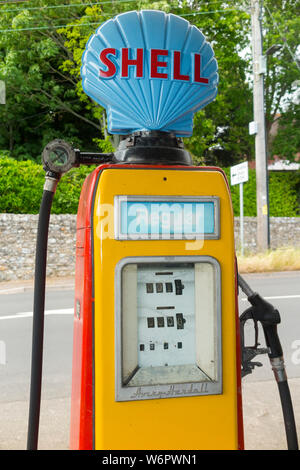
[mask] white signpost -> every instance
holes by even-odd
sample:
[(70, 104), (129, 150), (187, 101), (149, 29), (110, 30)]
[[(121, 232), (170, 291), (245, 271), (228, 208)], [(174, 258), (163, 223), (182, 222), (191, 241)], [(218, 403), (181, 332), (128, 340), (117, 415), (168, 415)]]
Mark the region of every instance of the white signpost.
[(243, 205), (244, 207), (243, 200), (243, 184), (248, 181), (249, 177), (248, 172), (248, 161), (241, 163), (230, 168), (231, 185), (239, 184), (240, 192), (240, 231), (241, 251), (242, 256), (244, 253), (244, 214)]
[(5, 82), (1, 80), (0, 81), (0, 104), (4, 104), (5, 106), (6, 102), (6, 93)]

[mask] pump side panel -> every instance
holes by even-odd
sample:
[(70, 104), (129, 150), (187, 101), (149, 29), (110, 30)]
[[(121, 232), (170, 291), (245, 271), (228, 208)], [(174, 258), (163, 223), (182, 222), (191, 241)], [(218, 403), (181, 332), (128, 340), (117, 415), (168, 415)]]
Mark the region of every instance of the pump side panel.
[(97, 171), (93, 171), (87, 178), (84, 183), (80, 198), (77, 219), (76, 256), (75, 295), (74, 315), (73, 340), (72, 384), (71, 407), (70, 438), (70, 449), (92, 449), (93, 445), (93, 369), (92, 345), (93, 337), (92, 330), (93, 326), (92, 265), (91, 230), (91, 216), (94, 190), (96, 185)]
[[(93, 277), (95, 297), (94, 326), (94, 409), (95, 449), (236, 449), (243, 448), (243, 437), (241, 407), (241, 385), (240, 381), (239, 342), (237, 333), (236, 284), (233, 220), (233, 215), (228, 185), (221, 171), (196, 168), (181, 169), (168, 167), (151, 169), (127, 167), (119, 168), (107, 168), (102, 172), (97, 189), (93, 213), (94, 267)], [(219, 262), (221, 269), (222, 314), (223, 394), (214, 395), (119, 402), (115, 401), (115, 269), (120, 260), (127, 257), (166, 256), (198, 256), (200, 255), (213, 257)], [(220, 200), (220, 239), (199, 241), (166, 240), (120, 241), (114, 239), (114, 224), (113, 207), (115, 195), (174, 196), (218, 196)]]

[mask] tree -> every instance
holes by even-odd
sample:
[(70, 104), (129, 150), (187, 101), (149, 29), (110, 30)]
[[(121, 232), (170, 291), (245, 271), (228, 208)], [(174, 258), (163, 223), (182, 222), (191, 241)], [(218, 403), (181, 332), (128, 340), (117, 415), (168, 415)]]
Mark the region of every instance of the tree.
[(282, 158), (286, 158), (290, 161), (297, 159), (298, 161), (300, 154), (300, 107), (298, 103), (293, 103), (289, 106), (288, 110), (283, 113), (279, 121), (279, 125), (278, 130), (272, 142), (271, 151), (272, 149), (272, 156), (276, 155)]
[[(131, 10), (156, 9), (182, 16), (202, 30), (207, 39), (213, 46), (219, 67), (220, 82), (217, 99), (195, 115), (193, 136), (185, 140), (185, 144), (198, 162), (227, 166), (246, 159), (254, 158), (254, 138), (248, 135), (248, 124), (252, 119), (251, 60), (241, 52), (250, 48), (250, 24), (249, 3), (243, 0), (213, 2), (185, 0), (168, 2), (164, 0), (152, 3), (148, 1), (105, 2), (94, 5), (77, 0), (66, 0), (63, 4), (58, 0), (32, 0), (25, 4), (0, 4), (0, 79), (5, 80), (7, 91), (7, 104), (0, 107), (0, 149), (8, 150), (16, 158), (38, 158), (44, 145), (53, 138), (61, 137), (86, 150), (94, 150), (102, 145), (106, 132), (105, 127), (104, 110), (83, 92), (80, 75), (81, 57), (88, 39), (98, 25), (120, 13)], [(266, 113), (268, 134), (279, 113), (283, 117), (279, 135), (290, 135), (296, 122), (297, 110), (289, 101), (292, 85), (299, 76), (298, 69), (290, 55), (289, 48), (294, 52), (296, 48), (299, 29), (299, 19), (296, 14), (296, 6), (292, 0), (265, 0), (264, 21), (265, 50), (274, 43), (285, 43), (285, 48), (268, 58), (268, 74), (266, 78)], [(298, 141), (288, 139), (283, 152), (291, 156)], [(274, 141), (272, 152), (282, 147), (283, 139)]]
[[(98, 17), (100, 23), (121, 12), (136, 9), (157, 9), (182, 16), (201, 29), (209, 42), (213, 44), (219, 66), (220, 74), (219, 94), (214, 102), (196, 114), (194, 121), (194, 132), (192, 137), (185, 139), (185, 144), (194, 156), (195, 161), (202, 162), (211, 162), (226, 165), (244, 158), (251, 153), (251, 141), (245, 129), (249, 122), (252, 105), (252, 96), (246, 80), (246, 73), (247, 65), (239, 53), (245, 46), (247, 42), (244, 31), (245, 23), (249, 23), (249, 16), (237, 8), (229, 9), (228, 2), (219, 2), (218, 10), (208, 3), (190, 2), (185, 1), (169, 3), (165, 1), (151, 3), (147, 1), (131, 2), (119, 4), (115, 1), (112, 5), (102, 4), (101, 9), (98, 5), (87, 8), (84, 15), (77, 22), (90, 22)], [(64, 72), (71, 74), (77, 79), (77, 93), (95, 117), (99, 119), (103, 112), (102, 108), (93, 103), (83, 92), (80, 80), (81, 57), (84, 50), (87, 38), (82, 36), (81, 31), (75, 26), (71, 26), (64, 31), (66, 38), (65, 46), (72, 52), (73, 60), (66, 60), (63, 65)]]
[[(193, 19), (193, 23), (200, 28), (209, 41), (213, 46), (218, 63), (220, 79), (218, 94), (214, 102), (198, 113), (195, 118), (194, 135), (187, 144), (194, 154), (204, 157), (205, 163), (227, 166), (249, 158), (253, 155), (253, 145), (247, 131), (248, 125), (252, 115), (252, 94), (246, 79), (249, 65), (240, 52), (248, 45), (247, 30), (250, 26), (250, 17), (244, 10), (242, 1), (236, 1), (234, 5), (227, 2), (218, 3), (217, 8), (212, 5), (204, 5), (194, 1), (192, 5), (193, 10), (201, 9), (201, 13)], [(198, 148), (200, 142), (203, 149)], [(217, 11), (211, 13), (212, 9)], [(208, 136), (204, 140), (203, 136)]]
[[(299, 124), (300, 102), (294, 102), (294, 88), (297, 83), (299, 88), (300, 69), (299, 53), (299, 39), (300, 25), (299, 2), (292, 0), (265, 0), (264, 4), (263, 17), (264, 51), (268, 51), (272, 46), (277, 45), (277, 51), (267, 57), (268, 64), (265, 82), (266, 120), (266, 127), (270, 156), (277, 155), (293, 160), (300, 151), (300, 139)], [(275, 123), (278, 123), (278, 133), (274, 140), (272, 131)]]
[(46, 143), (56, 137), (61, 137), (72, 142), (76, 145), (82, 145), (96, 148), (92, 141), (96, 129), (98, 138), (102, 137), (102, 126), (100, 122), (94, 119), (84, 107), (77, 95), (76, 90), (77, 83), (71, 74), (65, 74), (61, 67), (62, 63), (68, 59), (72, 59), (70, 51), (64, 45), (65, 38), (58, 32), (57, 26), (76, 19), (81, 15), (85, 8), (78, 0), (71, 1), (68, 13), (62, 6), (59, 0), (52, 0), (51, 5), (45, 0), (32, 0), (30, 4), (20, 5), (10, 4), (0, 5), (0, 79), (5, 80), (7, 92), (7, 104), (0, 108), (0, 148), (8, 148), (13, 156), (17, 158), (37, 158)]

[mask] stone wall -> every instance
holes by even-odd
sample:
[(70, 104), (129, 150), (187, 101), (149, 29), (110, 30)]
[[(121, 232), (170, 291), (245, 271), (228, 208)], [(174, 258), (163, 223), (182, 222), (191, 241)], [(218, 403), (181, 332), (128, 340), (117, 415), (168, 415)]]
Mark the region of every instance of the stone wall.
[[(300, 247), (300, 217), (270, 217), (270, 243), (272, 249), (280, 248), (288, 246)], [(244, 247), (245, 253), (250, 252), (256, 252), (256, 235), (257, 225), (255, 217), (244, 217)], [(235, 234), (236, 248), (240, 249), (240, 224), (239, 217), (235, 217)]]
[[(19, 279), (31, 279), (34, 274), (35, 253), (38, 215), (8, 214), (0, 214), (0, 281), (14, 280)], [(48, 243), (48, 253), (47, 276), (68, 276), (74, 274), (75, 266), (76, 215), (51, 215), (50, 220)]]
[[(38, 215), (6, 214), (0, 214), (0, 281), (23, 279), (31, 279), (34, 274), (35, 249)], [(76, 215), (51, 215), (48, 243), (48, 258), (47, 273), (48, 277), (74, 275), (75, 263)], [(271, 240), (271, 247), (275, 248), (287, 246), (300, 246), (300, 218), (270, 218)], [(255, 251), (256, 245), (256, 218), (244, 217), (244, 231), (245, 251)], [(235, 227), (236, 247), (239, 248), (239, 218), (235, 218)]]

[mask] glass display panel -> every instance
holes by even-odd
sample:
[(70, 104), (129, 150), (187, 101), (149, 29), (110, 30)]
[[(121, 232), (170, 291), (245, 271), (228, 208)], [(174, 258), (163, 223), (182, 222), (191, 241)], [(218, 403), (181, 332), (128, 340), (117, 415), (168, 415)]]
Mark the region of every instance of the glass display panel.
[[(207, 257), (205, 261), (173, 263), (128, 263), (123, 266), (121, 271), (121, 304), (120, 321), (121, 329), (119, 355), (121, 364), (119, 368), (121, 375), (118, 382), (121, 388), (164, 386), (174, 384), (221, 383), (221, 364), (220, 303), (219, 299), (220, 287), (219, 265)], [(199, 388), (208, 390), (207, 386)]]
[(115, 201), (115, 238), (123, 240), (152, 239), (181, 239), (204, 238), (219, 238), (219, 199), (215, 197), (201, 197), (195, 198), (186, 196), (176, 197), (116, 196)]

